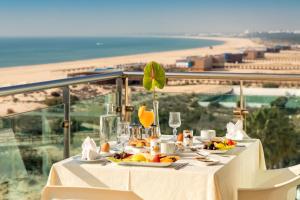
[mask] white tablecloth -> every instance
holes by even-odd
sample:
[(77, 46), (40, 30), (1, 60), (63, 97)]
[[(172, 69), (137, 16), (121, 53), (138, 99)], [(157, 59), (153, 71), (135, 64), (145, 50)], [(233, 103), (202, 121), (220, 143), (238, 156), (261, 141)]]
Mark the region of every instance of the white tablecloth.
[(265, 164), (262, 146), (259, 140), (254, 140), (253, 142), (245, 143), (246, 147), (237, 147), (229, 152), (230, 157), (222, 157), (218, 155), (209, 155), (219, 159), (222, 163), (212, 166), (205, 166), (200, 162), (187, 157), (177, 162), (191, 162), (188, 166), (179, 170), (175, 170), (171, 168), (130, 167), (111, 164), (104, 166), (100, 164), (91, 164), (81, 163), (73, 158), (66, 159), (53, 165), (50, 172), (47, 185), (57, 185), (87, 187), (102, 187), (121, 190), (131, 190), (144, 199), (149, 200), (158, 200), (162, 199), (169, 200), (185, 200), (200, 199), (215, 200), (224, 199), (233, 200), (237, 199), (237, 188), (254, 185), (255, 174), (261, 169), (265, 169)]

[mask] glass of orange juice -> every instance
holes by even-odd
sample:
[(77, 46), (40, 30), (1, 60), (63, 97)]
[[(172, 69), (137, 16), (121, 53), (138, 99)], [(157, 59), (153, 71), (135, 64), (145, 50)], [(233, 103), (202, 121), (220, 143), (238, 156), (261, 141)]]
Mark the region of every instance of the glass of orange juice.
[(154, 122), (154, 111), (152, 110), (147, 110), (146, 106), (141, 106), (139, 109), (138, 114), (139, 120), (140, 122), (146, 130), (147, 133), (148, 131), (148, 130)]

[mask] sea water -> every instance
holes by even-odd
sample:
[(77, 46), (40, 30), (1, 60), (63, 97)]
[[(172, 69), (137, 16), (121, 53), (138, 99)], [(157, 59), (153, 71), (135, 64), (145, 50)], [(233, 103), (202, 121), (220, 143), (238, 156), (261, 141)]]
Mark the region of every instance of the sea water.
[(39, 64), (52, 63), (77, 60), (98, 58), (118, 56), (129, 55), (143, 53), (168, 51), (204, 47), (222, 44), (220, 41), (194, 39), (180, 38), (154, 37), (75, 37), (62, 37), (58, 38), (0, 38), (0, 67), (7, 67)]

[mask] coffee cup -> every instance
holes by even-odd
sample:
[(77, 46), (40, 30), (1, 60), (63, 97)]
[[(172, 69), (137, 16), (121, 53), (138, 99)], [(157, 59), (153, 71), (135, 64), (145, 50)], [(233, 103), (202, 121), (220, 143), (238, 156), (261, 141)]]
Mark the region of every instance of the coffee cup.
[(162, 154), (170, 155), (175, 154), (176, 150), (176, 144), (172, 142), (163, 142), (161, 143), (161, 147), (160, 149)]
[(210, 140), (214, 137), (216, 137), (216, 131), (214, 130), (201, 130), (201, 139), (204, 140)]

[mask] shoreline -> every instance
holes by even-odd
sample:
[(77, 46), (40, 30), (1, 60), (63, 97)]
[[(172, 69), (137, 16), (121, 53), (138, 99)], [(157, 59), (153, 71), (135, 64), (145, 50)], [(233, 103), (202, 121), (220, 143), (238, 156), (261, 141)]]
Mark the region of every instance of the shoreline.
[(154, 60), (163, 64), (174, 64), (175, 60), (183, 58), (187, 56), (196, 55), (207, 55), (218, 54), (226, 52), (237, 52), (241, 48), (259, 46), (248, 38), (236, 38), (214, 37), (182, 36), (181, 38), (212, 40), (221, 41), (225, 43), (217, 45), (211, 49), (209, 47), (203, 47), (190, 49), (145, 53), (122, 56), (108, 57), (64, 62), (34, 65), (24, 66), (4, 67), (0, 68), (0, 73), (6, 75), (0, 79), (0, 87), (18, 84), (22, 84), (36, 82), (66, 78), (67, 74), (62, 71), (65, 70), (83, 67), (95, 67), (100, 68), (129, 63), (133, 63), (148, 62)]

